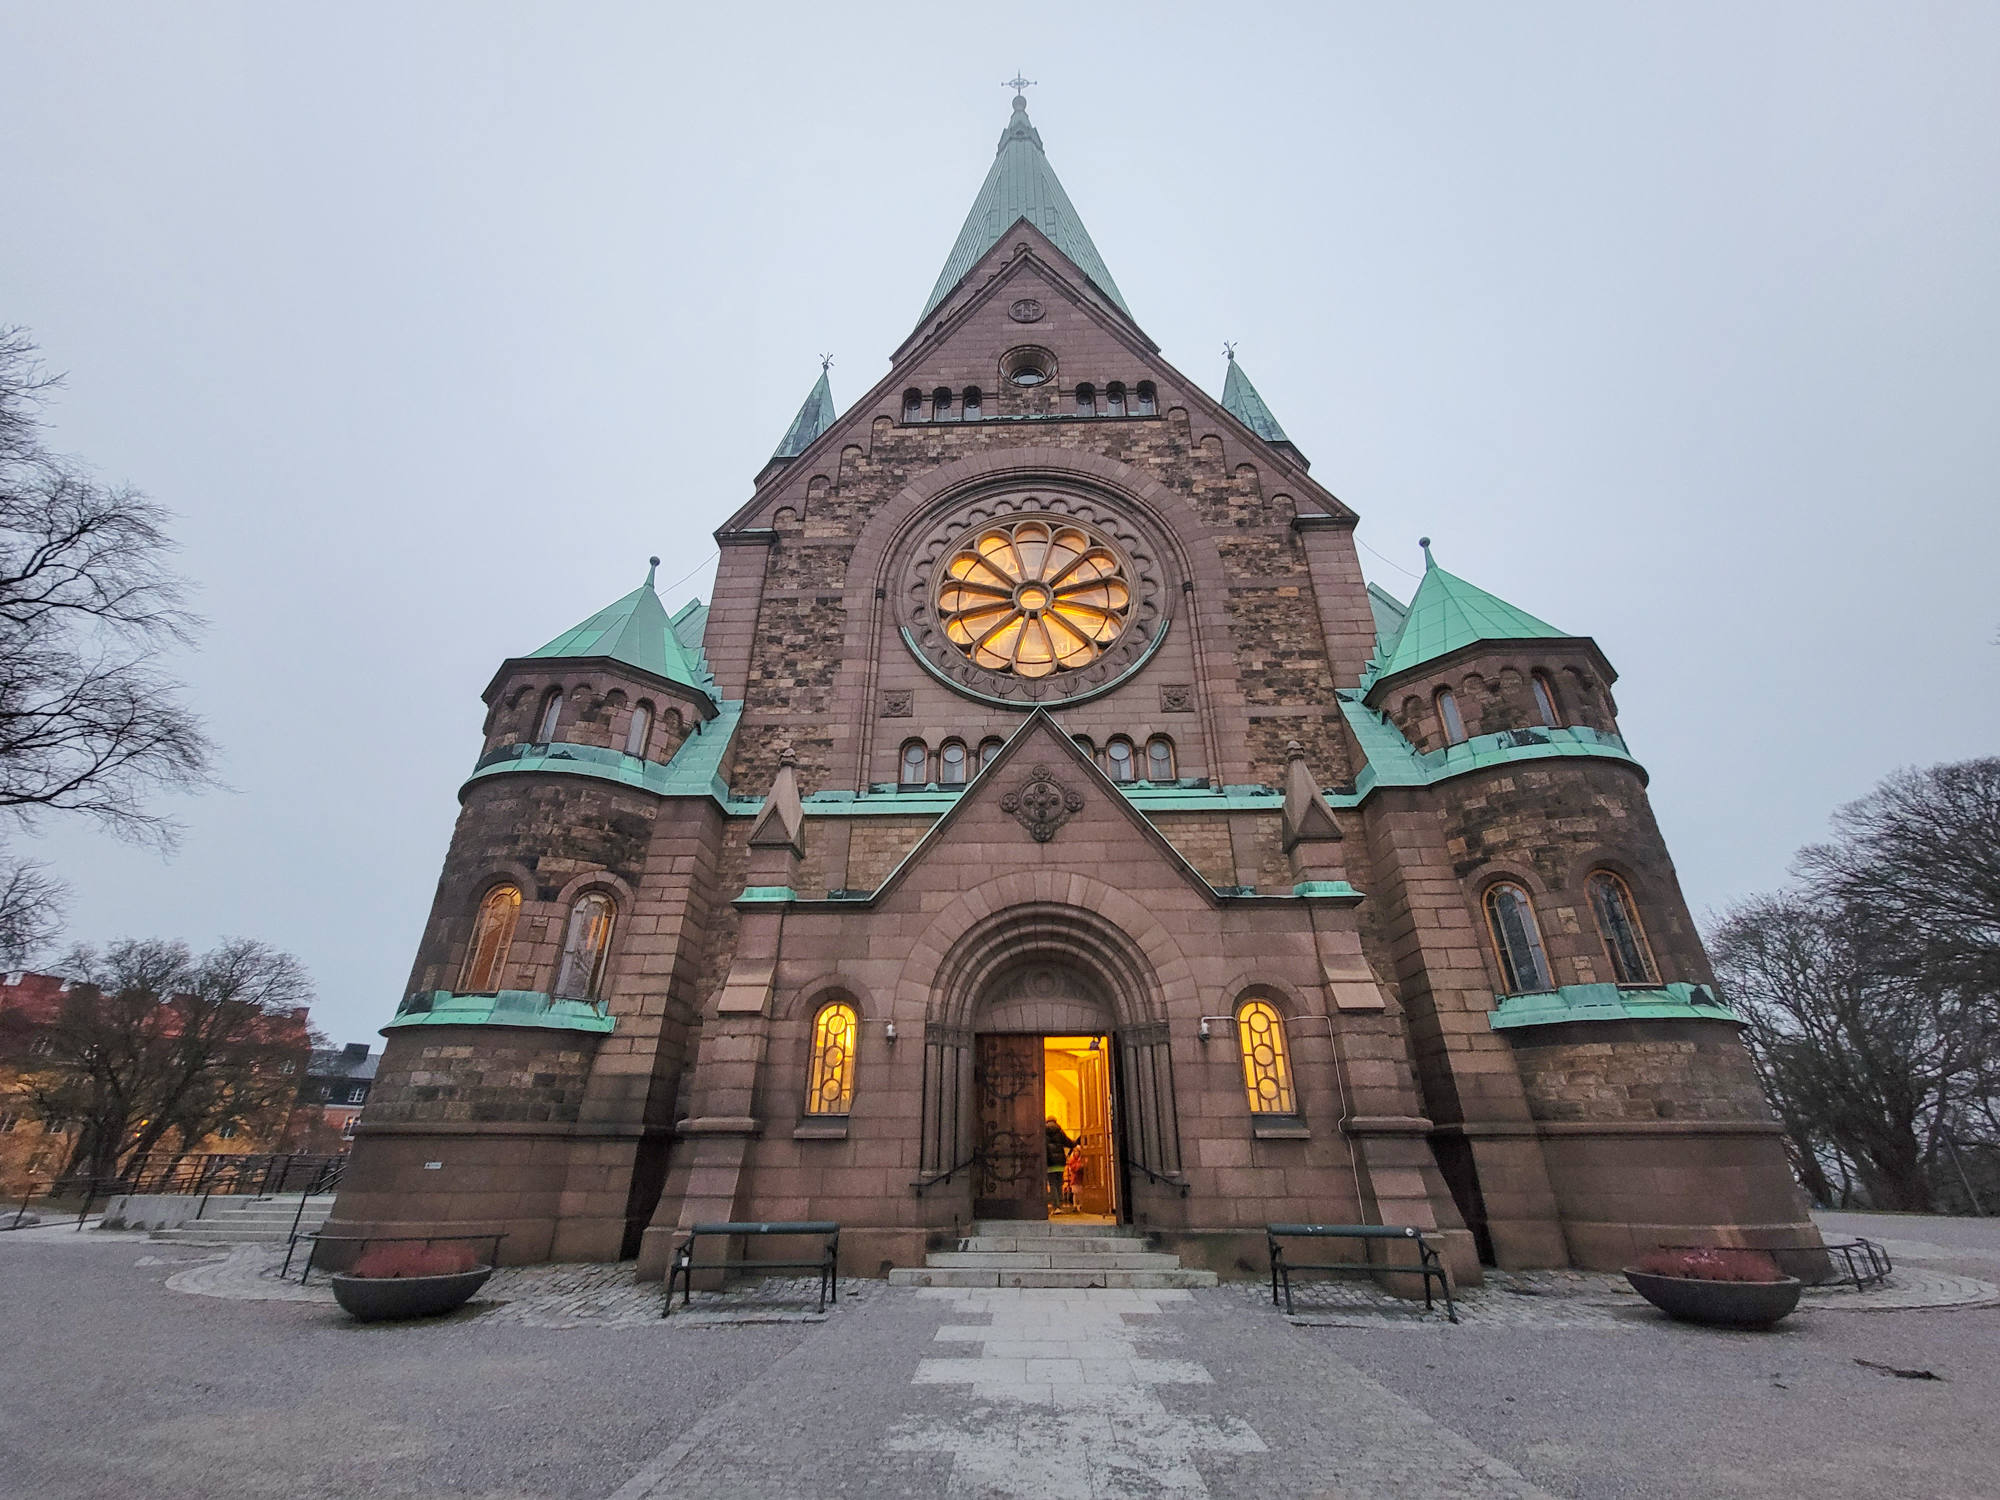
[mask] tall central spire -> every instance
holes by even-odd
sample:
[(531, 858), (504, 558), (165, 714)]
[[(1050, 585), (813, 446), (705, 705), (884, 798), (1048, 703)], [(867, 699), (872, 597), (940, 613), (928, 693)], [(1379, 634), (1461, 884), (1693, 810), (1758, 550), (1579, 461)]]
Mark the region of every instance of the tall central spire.
[(1050, 239), (1121, 310), (1131, 315), (1114, 281), (1046, 157), (1040, 136), (1029, 120), (1024, 97), (1017, 93), (1012, 104), (1012, 116), (1000, 139), (995, 160), (923, 311), (926, 318), (953, 290), (974, 265), (1018, 220), (1025, 218)]

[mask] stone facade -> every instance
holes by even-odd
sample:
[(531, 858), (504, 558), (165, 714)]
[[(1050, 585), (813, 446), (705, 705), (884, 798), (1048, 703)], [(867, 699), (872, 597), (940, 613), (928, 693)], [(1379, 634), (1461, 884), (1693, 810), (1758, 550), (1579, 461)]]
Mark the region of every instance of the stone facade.
[[(874, 1275), (963, 1230), (1001, 1158), (984, 1037), (1098, 1036), (1109, 1049), (1118, 1212), (1197, 1264), (1257, 1272), (1266, 1221), (1411, 1223), (1441, 1234), (1462, 1280), (1498, 1265), (1610, 1265), (1662, 1240), (1811, 1242), (1814, 1235), (1732, 1022), (1727, 1020), (1608, 692), (1613, 673), (1593, 642), (1548, 631), (1473, 640), (1384, 673), (1391, 637), (1360, 574), (1353, 511), (1317, 482), (1264, 409), (1224, 407), (1168, 364), (1118, 301), (1026, 217), (993, 239), (851, 409), (764, 467), (752, 499), (727, 521), (696, 674), (674, 681), (613, 659), (517, 658), (503, 667), (434, 908), (360, 1135), (334, 1232), (506, 1229), (508, 1259), (633, 1254), (656, 1276), (685, 1226), (715, 1219), (838, 1219), (850, 1271)], [(1025, 524), (1094, 539), (1126, 591), (1098, 654), (1046, 672), (992, 667), (950, 633), (943, 585), (971, 540)], [(1532, 903), (1547, 973), (1535, 996), (1510, 996), (1488, 901), (1503, 880)], [(1288, 1049), (1285, 1108), (1252, 1108), (1237, 1018), (1253, 1002), (1276, 1012)], [(1654, 972), (1620, 989), (1587, 884), (1601, 871), (1620, 879)], [(521, 894), (489, 1016), (457, 989), (478, 965), (482, 900), (501, 887)], [(582, 902), (595, 891), (615, 913), (598, 980), (566, 996)], [(821, 1108), (818, 1020), (830, 1005), (854, 1016), (842, 1108)], [(643, 756), (620, 753), (640, 701), (658, 726)], [(552, 692), (563, 703), (555, 745), (535, 743)], [(1439, 689), (1455, 694), (1462, 735), (1439, 719)]]

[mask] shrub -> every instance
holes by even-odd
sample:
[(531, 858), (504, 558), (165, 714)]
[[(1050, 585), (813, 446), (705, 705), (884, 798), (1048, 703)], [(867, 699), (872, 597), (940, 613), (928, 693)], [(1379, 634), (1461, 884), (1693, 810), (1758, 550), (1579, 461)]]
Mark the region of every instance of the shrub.
[(1773, 1257), (1763, 1251), (1739, 1247), (1684, 1247), (1657, 1250), (1641, 1259), (1636, 1268), (1644, 1274), (1715, 1281), (1769, 1283), (1785, 1279)]
[(357, 1277), (374, 1279), (449, 1275), (465, 1273), (479, 1268), (481, 1264), (472, 1246), (461, 1243), (428, 1244), (416, 1243), (394, 1243), (375, 1246), (365, 1251), (345, 1274)]

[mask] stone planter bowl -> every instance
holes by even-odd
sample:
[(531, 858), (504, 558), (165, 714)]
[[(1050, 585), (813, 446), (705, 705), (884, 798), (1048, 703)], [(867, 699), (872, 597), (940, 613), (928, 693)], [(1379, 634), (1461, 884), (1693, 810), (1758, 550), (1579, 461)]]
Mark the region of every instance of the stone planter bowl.
[(1795, 1276), (1773, 1282), (1720, 1281), (1657, 1275), (1626, 1268), (1623, 1275), (1646, 1300), (1675, 1319), (1723, 1327), (1756, 1328), (1769, 1327), (1792, 1312), (1799, 1302), (1803, 1283)]
[(463, 1273), (415, 1277), (359, 1277), (337, 1273), (330, 1277), (338, 1304), (359, 1321), (374, 1321), (428, 1317), (450, 1312), (465, 1303), (487, 1280), (495, 1268), (486, 1265)]

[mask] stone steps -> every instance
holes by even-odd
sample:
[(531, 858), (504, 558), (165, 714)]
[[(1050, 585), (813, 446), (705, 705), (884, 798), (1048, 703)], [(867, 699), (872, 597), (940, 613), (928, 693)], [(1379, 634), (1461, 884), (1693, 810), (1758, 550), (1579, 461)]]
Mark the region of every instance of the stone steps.
[(1218, 1279), (1213, 1272), (1182, 1269), (1176, 1255), (1150, 1251), (1145, 1233), (1114, 1224), (1019, 1221), (977, 1221), (955, 1250), (930, 1253), (924, 1266), (891, 1269), (889, 1284), (906, 1286), (1101, 1289), (1163, 1289), (1214, 1286)]
[(287, 1240), (296, 1224), (300, 1235), (320, 1230), (332, 1210), (332, 1194), (309, 1199), (301, 1215), (298, 1198), (211, 1199), (200, 1219), (189, 1219), (177, 1227), (153, 1231), (149, 1238), (163, 1243), (189, 1245), (231, 1245), (243, 1243), (281, 1243)]

